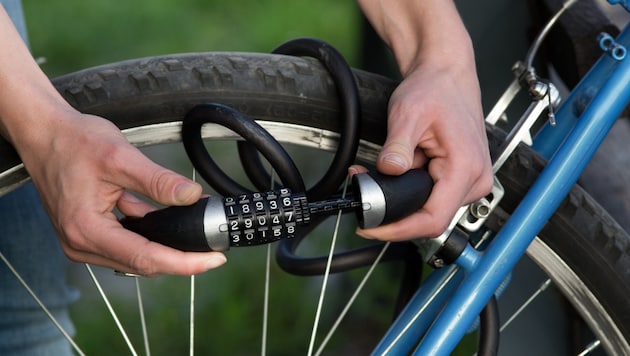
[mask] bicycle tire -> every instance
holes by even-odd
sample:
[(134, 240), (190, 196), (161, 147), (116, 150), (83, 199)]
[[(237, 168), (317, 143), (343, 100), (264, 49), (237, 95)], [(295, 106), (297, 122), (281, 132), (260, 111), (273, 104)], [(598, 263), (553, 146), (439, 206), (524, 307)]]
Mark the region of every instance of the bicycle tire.
[[(283, 129), (292, 125), (313, 129), (310, 136), (294, 137), (320, 149), (334, 149), (334, 132), (339, 125), (339, 110), (334, 84), (324, 69), (316, 61), (278, 55), (243, 53), (195, 53), (146, 58), (110, 64), (73, 73), (52, 81), (68, 102), (81, 111), (102, 116), (112, 121), (126, 132), (131, 142), (140, 146), (178, 140), (178, 121), (196, 104), (213, 101), (229, 105), (265, 123), (266, 127)], [(603, 343), (610, 354), (630, 354), (630, 347), (626, 340), (630, 339), (630, 303), (626, 302), (630, 289), (630, 238), (586, 192), (576, 186), (537, 238), (529, 254), (553, 279)], [(369, 161), (374, 159), (385, 137), (387, 101), (396, 83), (388, 79), (358, 70), (353, 70), (360, 92), (363, 118), (359, 156)], [(544, 161), (528, 148), (521, 145), (497, 175), (507, 191), (500, 207), (508, 212), (512, 211), (544, 166)], [(0, 144), (0, 196), (27, 181), (28, 177), (13, 149), (3, 140)], [(495, 129), (488, 129), (491, 148), (496, 148), (503, 134)], [(319, 134), (319, 141), (307, 142)]]

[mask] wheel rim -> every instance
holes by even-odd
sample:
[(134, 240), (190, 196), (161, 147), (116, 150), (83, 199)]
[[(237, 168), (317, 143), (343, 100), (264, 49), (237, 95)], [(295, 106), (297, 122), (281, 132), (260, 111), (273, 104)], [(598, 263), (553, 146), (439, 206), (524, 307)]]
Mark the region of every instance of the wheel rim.
[(541, 239), (537, 237), (528, 248), (527, 253), (528, 257), (534, 261), (554, 282), (556, 286), (571, 303), (601, 342), (605, 350), (612, 355), (617, 355), (628, 354), (630, 351), (630, 345), (604, 308), (590, 290), (562, 259)]
[[(598, 300), (575, 273), (571, 269), (546, 243), (537, 237), (527, 251), (528, 256), (548, 275), (552, 278), (558, 288), (570, 300), (572, 304), (599, 339), (608, 353), (613, 354), (629, 354), (630, 346)], [(278, 141), (333, 152), (337, 146), (339, 136), (336, 132), (306, 126), (268, 121), (258, 121), (261, 125), (271, 133)], [(155, 124), (127, 129), (123, 131), (130, 143), (138, 147), (142, 147), (176, 142), (180, 141), (181, 122), (166, 122), (168, 123)], [(0, 195), (5, 193), (25, 183), (29, 180), (22, 164), (0, 173), (0, 183), (9, 181), (14, 182), (0, 190)], [(234, 132), (217, 125), (205, 125), (202, 134), (203, 138), (211, 140), (235, 140), (240, 139)], [(381, 146), (361, 139), (357, 159), (367, 162), (373, 162), (376, 158)]]

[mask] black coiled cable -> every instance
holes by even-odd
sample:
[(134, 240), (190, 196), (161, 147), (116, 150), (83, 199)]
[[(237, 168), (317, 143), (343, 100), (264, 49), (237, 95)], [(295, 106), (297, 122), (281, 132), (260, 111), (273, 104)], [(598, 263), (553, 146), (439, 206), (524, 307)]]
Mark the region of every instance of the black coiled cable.
[[(251, 192), (236, 182), (217, 166), (205, 148), (201, 135), (201, 126), (206, 123), (215, 123), (228, 128), (246, 139), (239, 143), (239, 152), (244, 168), (250, 179), (259, 190), (267, 190), (272, 178), (267, 174), (259, 157), (259, 153), (263, 155), (271, 165), (282, 182), (282, 186), (290, 188), (295, 192), (306, 192), (310, 200), (323, 200), (335, 193), (347, 176), (347, 170), (354, 161), (358, 148), (361, 114), (359, 95), (352, 71), (341, 54), (331, 46), (319, 40), (307, 38), (290, 41), (278, 47), (273, 53), (279, 54), (307, 56), (320, 60), (329, 71), (338, 91), (342, 110), (339, 146), (327, 171), (313, 187), (306, 191), (302, 177), (293, 161), (280, 144), (262, 127), (246, 115), (224, 105), (211, 103), (197, 106), (187, 114), (182, 127), (182, 139), (187, 153), (194, 166), (207, 183), (222, 195), (234, 195)], [(297, 247), (310, 230), (300, 227), (295, 239), (281, 241), (276, 256), (278, 265), (287, 272), (298, 275), (324, 274), (328, 256), (304, 258), (295, 254)], [(332, 271), (339, 272), (370, 265), (383, 247), (382, 242), (363, 248), (336, 254), (332, 262)], [(388, 250), (383, 259), (389, 261), (403, 258), (419, 258), (415, 246), (410, 243), (402, 243)], [(311, 222), (310, 227), (316, 226), (318, 222)]]
[[(289, 55), (314, 57), (324, 65), (334, 80), (342, 107), (342, 119), (338, 149), (329, 168), (320, 180), (311, 188), (306, 190), (302, 177), (290, 156), (272, 136), (251, 118), (225, 105), (210, 103), (197, 106), (187, 114), (182, 127), (182, 140), (189, 158), (201, 176), (220, 194), (230, 196), (247, 193), (251, 191), (237, 183), (220, 169), (212, 159), (204, 146), (200, 128), (206, 123), (215, 123), (231, 129), (246, 140), (238, 143), (239, 155), (249, 178), (259, 190), (267, 190), (272, 178), (266, 173), (258, 153), (263, 155), (271, 165), (282, 182), (276, 185), (290, 188), (295, 192), (306, 192), (310, 200), (323, 200), (335, 193), (346, 178), (348, 168), (354, 161), (358, 149), (361, 115), (359, 95), (352, 71), (341, 55), (332, 47), (324, 42), (314, 39), (298, 39), (287, 42), (275, 49), (272, 53)], [(294, 239), (281, 241), (277, 250), (276, 259), (279, 266), (289, 273), (300, 275), (317, 275), (325, 273), (328, 256), (306, 258), (295, 254), (297, 247), (307, 234), (318, 223), (312, 222), (308, 231), (304, 228), (299, 231)], [(407, 269), (396, 308), (406, 304), (413, 290), (418, 288), (421, 268), (417, 268), (420, 257), (413, 242), (391, 243), (381, 261), (406, 260)], [(362, 248), (335, 254), (331, 263), (331, 273), (344, 271), (370, 265), (383, 248), (384, 244), (380, 243)], [(498, 313), (494, 299), (483, 311), (480, 336), (480, 353), (484, 355), (496, 353), (498, 342)]]
[[(275, 49), (272, 53), (286, 55), (312, 57), (320, 61), (330, 74), (334, 81), (342, 109), (341, 115), (339, 144), (329, 168), (316, 184), (307, 191), (307, 197), (312, 201), (325, 199), (334, 193), (347, 177), (347, 170), (354, 160), (358, 149), (360, 136), (361, 112), (359, 95), (352, 71), (341, 54), (333, 47), (319, 39), (303, 38), (286, 42)], [(264, 189), (269, 186), (270, 178), (265, 172), (254, 148), (250, 143), (244, 141), (238, 143), (240, 156), (244, 167), (250, 178), (259, 189)]]

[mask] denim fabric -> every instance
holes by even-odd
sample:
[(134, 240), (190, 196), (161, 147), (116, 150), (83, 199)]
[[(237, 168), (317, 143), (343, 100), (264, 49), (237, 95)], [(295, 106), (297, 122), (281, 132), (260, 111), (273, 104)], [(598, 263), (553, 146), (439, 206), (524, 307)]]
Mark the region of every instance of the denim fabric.
[[(43, 209), (33, 185), (29, 184), (5, 196), (0, 199), (0, 249), (46, 306), (58, 316), (65, 329), (72, 331), (72, 325), (67, 315), (67, 305), (78, 298), (78, 292), (66, 286), (66, 259), (62, 252), (52, 227)], [(58, 330), (4, 264), (0, 264), (0, 355), (57, 355), (70, 354), (69, 346)]]
[(14, 25), (22, 37), (22, 38), (28, 45), (28, 39), (25, 21), (21, 3), (21, 0), (0, 0), (0, 5), (2, 5), (8, 14), (12, 21)]
[[(54, 231), (32, 184), (28, 184), (0, 198), (0, 250), (68, 332), (73, 332), (73, 327), (68, 315), (67, 308), (69, 304), (78, 298), (78, 292), (66, 286), (66, 268), (67, 260), (61, 250)], [(72, 355), (69, 344), (59, 331), (5, 265), (0, 262), (0, 355)], [(26, 29), (20, 0), (0, 0), (0, 2), (14, 22), (23, 39), (26, 40)]]

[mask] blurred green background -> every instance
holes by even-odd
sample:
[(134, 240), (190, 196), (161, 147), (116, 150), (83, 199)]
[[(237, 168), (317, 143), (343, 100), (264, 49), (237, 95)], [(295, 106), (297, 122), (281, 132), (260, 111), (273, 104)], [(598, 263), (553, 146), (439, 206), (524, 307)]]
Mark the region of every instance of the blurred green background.
[[(229, 1), (203, 0), (80, 0), (46, 1), (24, 0), (25, 11), (33, 56), (46, 59), (41, 68), (51, 77), (97, 65), (132, 58), (182, 52), (213, 51), (242, 51), (267, 52), (288, 39), (305, 36), (323, 39), (338, 48), (352, 65), (358, 65), (360, 14), (354, 1), (322, 0), (233, 0)], [(265, 247), (228, 251), (228, 265), (197, 277), (196, 306), (196, 350), (197, 354), (238, 355), (260, 354)], [(272, 270), (272, 283), (268, 355), (306, 354), (320, 279), (289, 276), (274, 266)], [(162, 277), (141, 280), (153, 354), (164, 355), (184, 354), (188, 352), (188, 300), (189, 282), (187, 278)], [(367, 350), (360, 345), (373, 346), (391, 318), (391, 306), (397, 290), (397, 278), (391, 278), (400, 273), (399, 266), (389, 266), (378, 270), (367, 297), (360, 298), (344, 326), (346, 330), (333, 339), (329, 354), (364, 354)], [(73, 307), (72, 314), (76, 324), (78, 342), (87, 354), (128, 354), (127, 349), (93, 288), (82, 288), (82, 299)], [(141, 348), (141, 336), (135, 303), (135, 287), (132, 279), (117, 277), (109, 270), (96, 269), (109, 287), (111, 298), (136, 347)], [(339, 309), (364, 271), (332, 278), (328, 299), (333, 301), (324, 313)], [(72, 284), (83, 285), (87, 279), (85, 269), (74, 265), (71, 274)], [(325, 329), (333, 320), (327, 316), (321, 321)], [(164, 153), (152, 152), (156, 159), (164, 158)], [(179, 155), (182, 148), (172, 147)]]
[(359, 29), (359, 12), (354, 1), (322, 0), (318, 1), (298, 0), (234, 0), (228, 1), (206, 0), (131, 0), (127, 1), (93, 0), (44, 1), (24, 0), (24, 4), (30, 38), (34, 56), (47, 58), (47, 63), (42, 67), (52, 76), (99, 64), (132, 58), (170, 53), (204, 51), (245, 51), (268, 52), (283, 41), (300, 36), (318, 37), (329, 42), (339, 49), (351, 63), (356, 63), (357, 37)]

